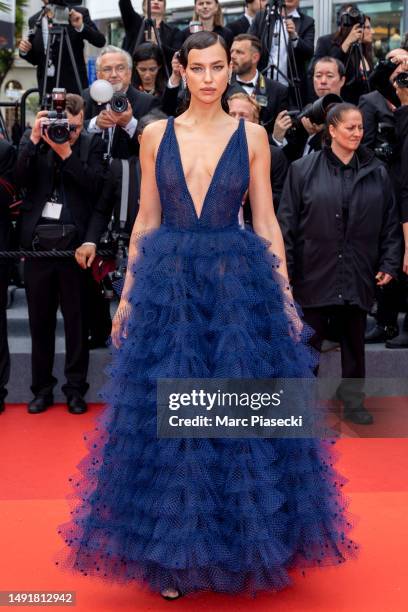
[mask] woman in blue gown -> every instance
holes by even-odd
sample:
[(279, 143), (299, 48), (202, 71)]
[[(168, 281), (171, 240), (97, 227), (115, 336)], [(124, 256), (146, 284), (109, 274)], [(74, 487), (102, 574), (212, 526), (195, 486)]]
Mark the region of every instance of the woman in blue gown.
[[(141, 146), (142, 179), (140, 209), (131, 238), (128, 270), (120, 304), (113, 323), (112, 338), (116, 348), (104, 396), (107, 406), (94, 431), (86, 437), (90, 452), (79, 464), (80, 476), (73, 479), (73, 518), (59, 529), (67, 545), (57, 563), (85, 574), (119, 582), (136, 581), (169, 598), (196, 591), (210, 590), (229, 593), (275, 591), (291, 584), (290, 569), (341, 563), (356, 553), (358, 546), (348, 537), (352, 525), (341, 489), (346, 480), (334, 470), (333, 440), (253, 438), (242, 439), (200, 438), (158, 439), (156, 433), (156, 382), (158, 378), (311, 378), (317, 359), (308, 344), (311, 331), (303, 327), (288, 285), (283, 241), (274, 213), (269, 175), (270, 153), (266, 132), (259, 125), (238, 122), (223, 111), (221, 102), (229, 77), (229, 53), (223, 40), (214, 33), (202, 32), (192, 35), (184, 44), (179, 56), (191, 100), (187, 111), (177, 118), (158, 122), (145, 128)], [(248, 188), (252, 209), (254, 233), (238, 228), (238, 211)]]

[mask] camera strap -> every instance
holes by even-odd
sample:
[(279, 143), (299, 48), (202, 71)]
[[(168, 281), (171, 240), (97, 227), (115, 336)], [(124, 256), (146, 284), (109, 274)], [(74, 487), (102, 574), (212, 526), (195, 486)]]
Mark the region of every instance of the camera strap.
[(130, 177), (130, 166), (128, 160), (123, 159), (121, 160), (122, 170), (121, 199), (120, 212), (119, 218), (120, 222), (120, 228), (124, 229), (126, 225), (128, 214), (129, 185)]

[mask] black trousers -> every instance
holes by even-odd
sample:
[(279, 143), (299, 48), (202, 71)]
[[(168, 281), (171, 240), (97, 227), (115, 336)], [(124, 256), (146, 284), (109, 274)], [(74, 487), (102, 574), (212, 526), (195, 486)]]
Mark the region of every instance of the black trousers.
[(32, 345), (32, 390), (35, 395), (46, 395), (51, 393), (57, 381), (52, 372), (54, 363), (56, 318), (57, 310), (60, 304), (64, 322), (66, 352), (65, 359), (65, 370), (66, 382), (61, 389), (67, 397), (75, 395), (84, 395), (89, 387), (86, 381), (89, 357), (87, 342), (87, 328), (85, 294), (85, 273), (73, 259), (49, 259), (26, 259), (24, 272)]
[(4, 399), (7, 394), (6, 386), (9, 380), (10, 370), (10, 358), (7, 334), (7, 321), (6, 312), (7, 300), (8, 278), (8, 266), (0, 263), (0, 400)]
[(357, 409), (362, 403), (364, 399), (364, 394), (363, 390), (365, 374), (365, 345), (364, 341), (367, 313), (356, 305), (343, 305), (313, 308), (304, 308), (304, 318), (306, 322), (315, 332), (310, 343), (320, 352), (323, 340), (330, 334), (330, 326), (335, 326), (341, 349), (341, 364), (343, 380), (338, 389), (338, 395), (344, 402), (349, 410)]

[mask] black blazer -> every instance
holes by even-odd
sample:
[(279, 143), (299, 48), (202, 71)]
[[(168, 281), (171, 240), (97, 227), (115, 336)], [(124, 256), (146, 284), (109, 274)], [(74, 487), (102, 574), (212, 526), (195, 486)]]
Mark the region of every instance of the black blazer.
[(367, 146), (373, 149), (379, 142), (378, 135), (378, 129), (379, 123), (386, 123), (391, 126), (395, 126), (395, 119), (394, 114), (383, 95), (377, 91), (370, 92), (372, 93), (361, 96), (359, 102), (359, 107), (363, 116), (364, 133), (362, 143)]
[[(4, 250), (7, 249), (9, 236), (11, 228), (11, 222), (9, 208), (11, 201), (10, 194), (4, 185), (0, 184), (0, 250)], [(13, 172), (16, 156), (16, 152), (13, 146), (6, 140), (0, 140), (0, 178), (12, 184), (13, 180)], [(0, 264), (4, 263), (4, 260), (0, 260)]]
[[(303, 153), (309, 136), (309, 134), (301, 124), (287, 133), (286, 138), (288, 144), (282, 149), (290, 163), (303, 157)], [(323, 132), (316, 133), (318, 134), (313, 135), (309, 142), (309, 153), (320, 151), (323, 145)]]
[(25, 195), (21, 208), (21, 243), (24, 248), (31, 249), (36, 227), (40, 220), (43, 208), (53, 191), (55, 170), (56, 166), (60, 166), (65, 199), (78, 232), (79, 244), (83, 242), (92, 211), (102, 188), (105, 169), (103, 159), (104, 148), (102, 140), (96, 137), (92, 138), (87, 157), (87, 162), (81, 161), (81, 146), (85, 146), (85, 140), (90, 137), (82, 134), (72, 148), (72, 154), (67, 160), (63, 161), (43, 142), (35, 146), (30, 140), (31, 130), (27, 130), (21, 140), (15, 170), (15, 178), (18, 186), (25, 188)]
[(237, 19), (227, 24), (227, 29), (229, 29), (234, 37), (240, 34), (245, 33), (249, 30), (250, 24), (244, 13), (244, 15), (243, 15)]
[[(112, 143), (111, 154), (113, 158), (127, 159), (133, 155), (137, 155), (139, 151), (139, 145), (137, 139), (136, 134), (131, 138), (126, 131), (116, 126)], [(160, 99), (144, 92), (139, 91), (130, 85), (126, 93), (133, 110), (133, 116), (137, 119), (139, 119), (148, 113), (154, 108), (160, 107)], [(101, 108), (91, 97), (88, 89), (83, 92), (83, 96), (85, 103), (85, 112), (84, 117), (86, 126), (91, 118), (96, 116), (100, 113)]]
[[(125, 36), (122, 43), (122, 48), (127, 51), (133, 56), (135, 47), (145, 41), (143, 33), (145, 22), (145, 18), (137, 12), (135, 10), (132, 5), (131, 0), (119, 0), (119, 7), (125, 31)], [(180, 47), (180, 31), (176, 28), (163, 21), (162, 21), (158, 29), (159, 34), (163, 48), (165, 59), (169, 68), (170, 68), (173, 55)]]
[[(260, 120), (270, 134), (273, 130), (274, 124), (277, 114), (285, 109), (289, 109), (289, 92), (286, 86), (278, 82), (265, 77), (265, 94), (267, 98), (267, 106), (261, 108), (261, 115)], [(227, 91), (227, 97), (229, 97), (235, 93), (243, 91), (245, 94), (245, 89), (236, 80), (236, 75), (233, 75), (231, 84)], [(260, 87), (260, 77), (254, 89), (254, 94), (257, 95), (261, 94)]]
[[(288, 43), (289, 47), (293, 48), (298, 74), (300, 81), (300, 92), (303, 104), (307, 101), (307, 72), (308, 64), (313, 56), (314, 49), (315, 23), (314, 19), (306, 15), (298, 10), (300, 18), (293, 18), (298, 35), (298, 42), (294, 48), (289, 38)], [(249, 32), (262, 40), (263, 50), (258, 69), (263, 70), (268, 66), (269, 60), (269, 53), (271, 46), (271, 41), (267, 41), (267, 35), (266, 12), (263, 10), (257, 13), (250, 27)], [(288, 61), (291, 61), (292, 54), (289, 49)], [(273, 28), (271, 28), (271, 36), (273, 33)]]
[[(82, 32), (77, 32), (73, 26), (69, 24), (67, 30), (71, 44), (82, 87), (84, 90), (88, 85), (87, 72), (84, 57), (84, 41), (86, 40), (96, 47), (103, 47), (106, 41), (104, 35), (98, 30), (96, 24), (91, 20), (88, 9), (80, 7), (74, 7), (76, 11), (82, 13), (84, 26)], [(38, 86), (41, 96), (45, 74), (45, 52), (42, 33), (41, 22), (36, 26), (36, 22), (41, 17), (41, 11), (29, 18), (29, 28), (35, 32), (30, 38), (32, 45), (32, 49), (25, 55), (20, 52), (20, 56), (33, 65), (37, 66), (37, 76)], [(60, 82), (58, 86), (66, 89), (68, 93), (73, 93), (82, 94), (78, 89), (66, 42), (64, 44), (62, 54)], [(57, 65), (59, 42), (59, 36), (53, 43), (51, 49), (51, 58), (56, 71)], [(50, 93), (56, 84), (55, 76), (47, 78), (47, 93)]]

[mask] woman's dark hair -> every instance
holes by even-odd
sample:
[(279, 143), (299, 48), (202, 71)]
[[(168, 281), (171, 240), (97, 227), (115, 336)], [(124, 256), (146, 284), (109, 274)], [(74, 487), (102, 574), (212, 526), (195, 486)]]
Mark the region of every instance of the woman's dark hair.
[(161, 120), (168, 119), (168, 116), (163, 112), (158, 109), (155, 109), (150, 112), (139, 119), (137, 124), (136, 133), (137, 136), (141, 135), (146, 127), (152, 123)]
[(186, 69), (188, 62), (188, 54), (192, 49), (203, 50), (212, 46), (218, 43), (222, 46), (226, 53), (228, 65), (231, 58), (229, 48), (224, 38), (216, 33), (211, 31), (201, 31), (191, 35), (185, 40), (179, 53), (179, 60), (182, 66)]
[[(336, 33), (335, 32), (332, 38), (333, 42), (336, 46), (340, 47), (348, 36), (354, 26), (343, 26), (341, 25)], [(365, 58), (369, 66), (369, 70), (372, 70), (374, 63), (374, 58), (373, 54), (372, 43), (361, 43), (361, 49), (363, 57)], [(352, 69), (353, 73), (355, 73), (357, 68), (355, 65), (355, 58), (351, 56), (349, 64)], [(367, 19), (371, 22), (371, 18), (364, 14), (365, 20)], [(353, 5), (344, 5), (345, 7), (349, 7), (354, 8)], [(341, 12), (344, 13), (348, 11), (346, 10)]]
[[(222, 46), (226, 53), (228, 66), (231, 58), (229, 48), (223, 37), (212, 31), (201, 31), (189, 36), (185, 41), (179, 53), (179, 62), (185, 69), (188, 64), (188, 56), (190, 51), (194, 49), (203, 50), (208, 48), (218, 43)], [(178, 112), (182, 112), (188, 108), (190, 101), (190, 94), (187, 89), (184, 99)], [(228, 105), (226, 97), (228, 86), (223, 94), (221, 100), (222, 108), (228, 113)]]
[(324, 136), (324, 142), (329, 145), (331, 142), (331, 138), (329, 130), (329, 126), (338, 126), (342, 121), (345, 113), (352, 111), (357, 111), (362, 117), (362, 112), (358, 107), (353, 104), (345, 102), (332, 105), (329, 109), (326, 116), (326, 126)]
[(136, 47), (133, 56), (134, 73), (132, 81), (134, 86), (139, 90), (142, 86), (142, 82), (136, 68), (138, 62), (149, 60), (155, 60), (159, 67), (159, 69), (156, 75), (155, 86), (155, 94), (159, 96), (163, 94), (166, 86), (166, 79), (163, 67), (164, 60), (158, 45), (148, 42), (140, 44)]

